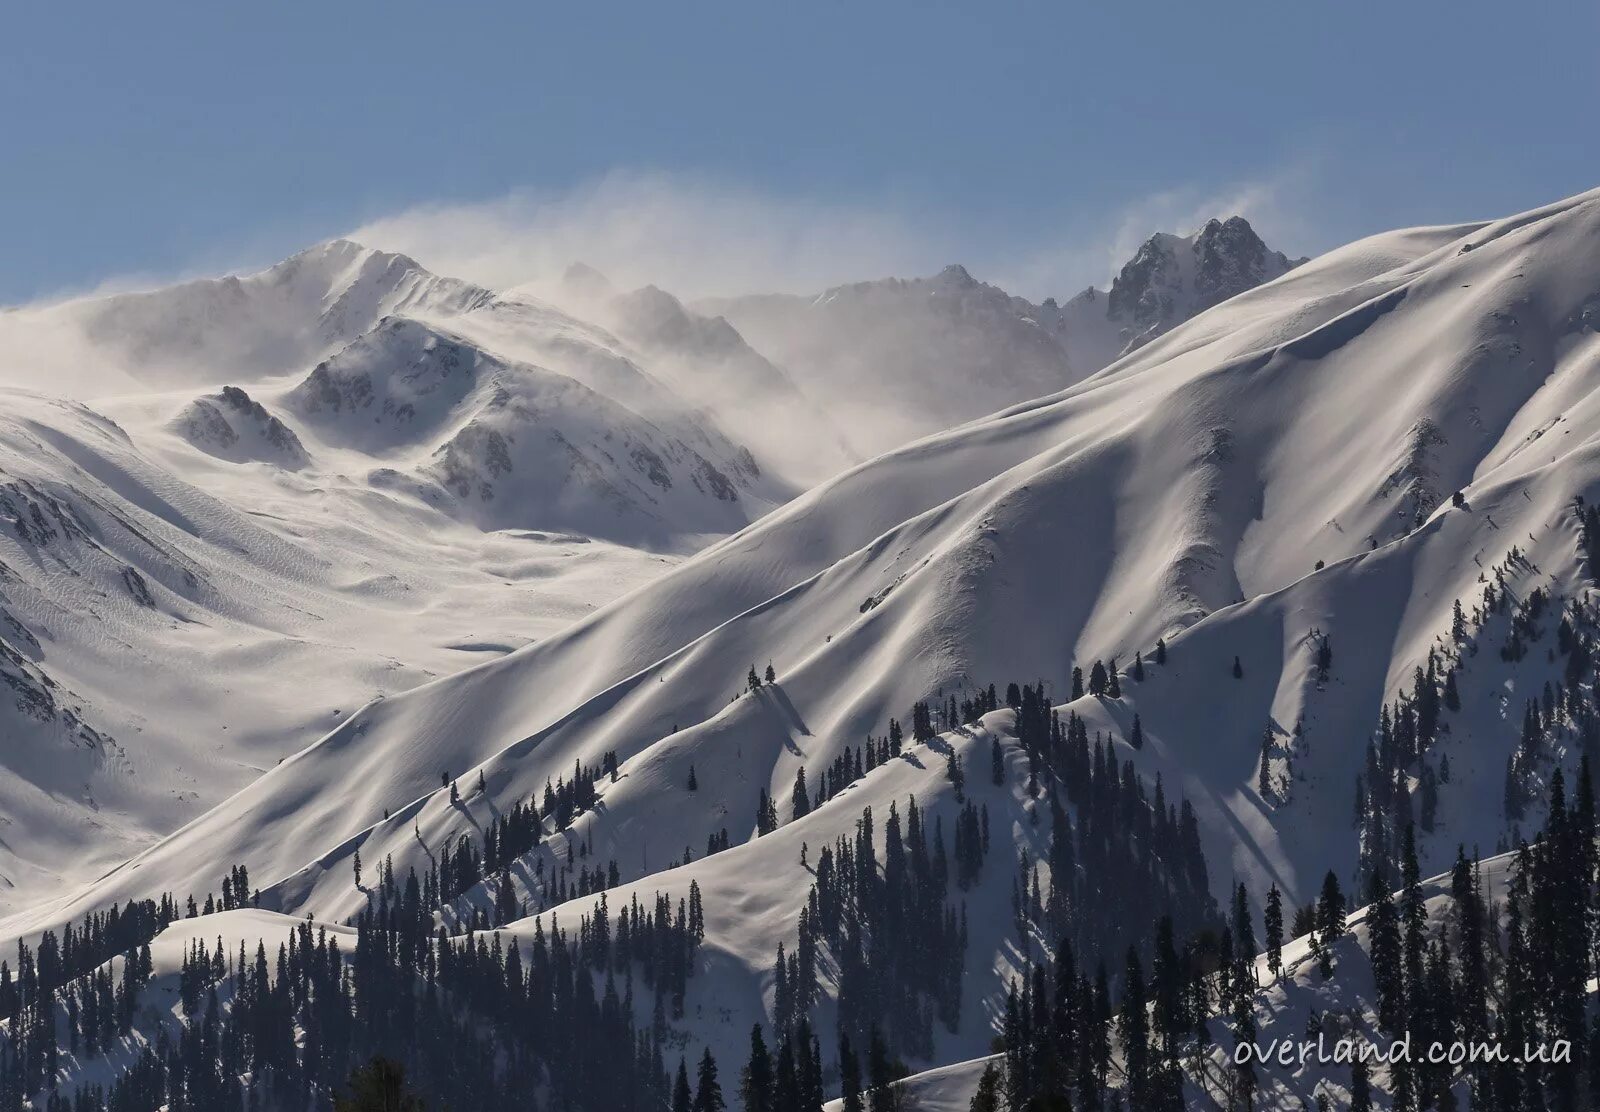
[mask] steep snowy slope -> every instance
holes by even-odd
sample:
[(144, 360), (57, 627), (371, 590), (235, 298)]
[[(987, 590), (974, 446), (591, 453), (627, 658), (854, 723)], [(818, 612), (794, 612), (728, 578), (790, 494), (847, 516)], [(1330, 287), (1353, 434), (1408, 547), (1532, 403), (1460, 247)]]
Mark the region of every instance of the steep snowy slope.
[(1118, 274), (1109, 293), (1091, 287), (1059, 306), (1052, 297), (1039, 306), (975, 279), (959, 265), (926, 279), (865, 282), (831, 289), (812, 298), (776, 295), (709, 300), (701, 308), (725, 317), (758, 347), (791, 371), (801, 389), (865, 451), (880, 451), (1011, 404), (1054, 392), (1097, 371), (1116, 358), (1214, 305), (1285, 273), (1294, 264), (1264, 244), (1244, 219), (1212, 220), (1187, 238), (1163, 233), (1152, 236)]
[[(851, 834), (864, 802), (880, 811), (911, 793), (948, 828), (957, 800), (938, 762), (955, 743), (972, 771), (983, 767), (990, 735), (977, 730), (916, 747), (818, 810), (752, 842), (760, 791), (788, 818), (795, 773), (822, 769), (919, 700), (1042, 678), (1064, 704), (1072, 666), (1145, 653), (1146, 680), (1124, 676), (1119, 697), (1085, 696), (1066, 709), (1118, 738), (1116, 756), (1193, 803), (1219, 894), (1238, 876), (1258, 894), (1272, 880), (1301, 903), (1327, 868), (1353, 875), (1360, 847), (1351, 819), (1354, 781), (1382, 707), (1408, 688), (1431, 650), (1457, 673), (1461, 702), (1436, 741), (1456, 772), (1439, 790), (1440, 829), (1420, 850), (1435, 871), (1461, 840), (1488, 850), (1511, 830), (1499, 804), (1521, 704), (1562, 668), (1546, 618), (1530, 654), (1501, 658), (1512, 614), (1476, 601), (1490, 582), (1520, 604), (1539, 586), (1565, 605), (1591, 586), (1572, 503), (1600, 492), (1600, 194), (1589, 194), (1500, 222), (1392, 233), (1341, 249), (1204, 313), (1073, 388), (887, 454), (815, 490), (557, 636), (504, 658), (373, 705), (209, 814), (94, 885), (4, 925), (13, 936), (128, 896), (185, 890), (247, 862), (269, 908), (343, 919), (366, 903), (350, 880), (353, 854), (425, 871), (437, 848), (613, 753), (620, 773), (569, 831), (551, 831), (535, 871), (517, 870), (518, 895), (538, 907), (556, 863), (616, 860), (624, 885), (613, 906), (637, 891), (703, 889), (719, 1020), (690, 1019), (690, 1036), (730, 1053), (759, 999), (777, 941), (790, 941), (807, 882), (799, 852)], [(962, 1020), (928, 1061), (973, 1057), (986, 1049), (1004, 980), (1025, 960), (1001, 915), (1008, 871), (991, 863), (973, 900), (993, 922), (974, 923)], [(1005, 783), (968, 787), (988, 805), (1004, 846), (1039, 852), (1049, 824), (1034, 825), (1021, 754), (1009, 740)], [(1573, 760), (1573, 736), (1557, 729), (1527, 775)], [(740, 696), (747, 668), (772, 660), (779, 682)], [(1267, 794), (1256, 790), (1263, 731), (1272, 727)], [(704, 859), (699, 848), (726, 827), (734, 848)], [(1479, 614), (1459, 636), (1451, 627), (1456, 599)], [(1320, 636), (1332, 639), (1331, 673), (1316, 677)], [(1010, 711), (997, 712), (983, 729), (1009, 739)], [(686, 845), (698, 859), (661, 875)], [(1137, 712), (1146, 745), (1127, 745)], [(1148, 663), (1164, 635), (1166, 664)]]
[(402, 318), (390, 318), (316, 368), (284, 397), (284, 404), (327, 445), (357, 449), (385, 466), (379, 485), (407, 482), (388, 468), (400, 468), (438, 485), (416, 489), (425, 500), (449, 492), (455, 513), (486, 528), (541, 527), (663, 548), (698, 534), (726, 534), (767, 508), (749, 493), (762, 477), (749, 453), (691, 426), (683, 431), (720, 453), (716, 464), (673, 433), (573, 379), (529, 365), (506, 362), (437, 327)]

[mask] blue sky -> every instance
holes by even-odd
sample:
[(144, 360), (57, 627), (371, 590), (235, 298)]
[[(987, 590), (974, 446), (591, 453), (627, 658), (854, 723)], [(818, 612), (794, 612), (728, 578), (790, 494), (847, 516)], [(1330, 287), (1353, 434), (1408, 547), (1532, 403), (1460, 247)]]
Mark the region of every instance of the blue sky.
[(1502, 215), (1600, 184), (1595, 110), (1600, 104), (1600, 7), (1591, 0), (1521, 5), (1405, 0), (1388, 3), (747, 3), (173, 4), (8, 5), (0, 23), (0, 302), (269, 261), (314, 240), (359, 228), (480, 279), (515, 279), (517, 250), (564, 249), (696, 293), (752, 282), (781, 286), (930, 269), (959, 257), (976, 272), (1042, 297), (1101, 279), (1132, 236), (1238, 207), (1286, 250), (1310, 253), (1385, 227)]

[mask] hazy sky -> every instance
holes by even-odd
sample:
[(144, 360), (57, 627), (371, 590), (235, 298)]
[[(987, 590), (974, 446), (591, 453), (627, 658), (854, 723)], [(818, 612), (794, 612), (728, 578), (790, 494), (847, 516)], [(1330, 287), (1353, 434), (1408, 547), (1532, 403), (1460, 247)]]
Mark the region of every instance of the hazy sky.
[(952, 260), (1037, 298), (1102, 280), (1128, 247), (1158, 226), (1177, 231), (1209, 214), (1242, 209), (1277, 247), (1306, 254), (1385, 227), (1503, 215), (1599, 184), (1600, 4), (1395, 0), (1385, 3), (884, 3), (461, 3), (146, 3), (7, 4), (0, 20), (0, 303), (271, 261), (315, 240), (354, 230), (480, 280), (509, 281), (563, 253), (692, 294), (930, 271)]

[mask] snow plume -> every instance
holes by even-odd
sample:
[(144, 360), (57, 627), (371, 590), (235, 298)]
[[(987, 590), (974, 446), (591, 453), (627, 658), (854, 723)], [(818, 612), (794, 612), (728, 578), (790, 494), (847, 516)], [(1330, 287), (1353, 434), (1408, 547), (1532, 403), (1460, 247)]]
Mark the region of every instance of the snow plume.
[(418, 206), (371, 222), (349, 233), (355, 240), (412, 255), (430, 269), (498, 288), (527, 284), (538, 290), (557, 280), (574, 260), (592, 265), (624, 289), (654, 283), (687, 298), (759, 291), (809, 293), (840, 282), (878, 275), (931, 272), (950, 260), (953, 245), (919, 227), (905, 205), (865, 203), (828, 204), (680, 175), (617, 172), (564, 192), (516, 191), (495, 200)]
[(1069, 228), (1040, 213), (1038, 225), (990, 241), (935, 206), (903, 196), (829, 203), (736, 185), (703, 176), (652, 172), (616, 172), (561, 192), (518, 190), (496, 199), (421, 205), (371, 221), (347, 233), (357, 241), (411, 255), (433, 270), (500, 289), (522, 284), (544, 293), (577, 260), (596, 268), (623, 289), (654, 283), (687, 299), (767, 292), (814, 293), (834, 285), (889, 276), (929, 276), (951, 262), (965, 262), (976, 275), (1032, 300), (1069, 296), (1085, 286), (1104, 284), (1154, 230), (1192, 231), (1210, 218), (1243, 215), (1271, 244), (1293, 248), (1323, 240), (1307, 207), (1314, 192), (1314, 163), (1303, 161), (1210, 187), (1165, 189), (1136, 197), (1112, 211), (1089, 214)]
[(0, 386), (11, 386), (55, 395), (82, 398), (123, 391), (136, 387), (135, 381), (119, 368), (102, 346), (91, 340), (76, 320), (30, 307), (0, 311)]

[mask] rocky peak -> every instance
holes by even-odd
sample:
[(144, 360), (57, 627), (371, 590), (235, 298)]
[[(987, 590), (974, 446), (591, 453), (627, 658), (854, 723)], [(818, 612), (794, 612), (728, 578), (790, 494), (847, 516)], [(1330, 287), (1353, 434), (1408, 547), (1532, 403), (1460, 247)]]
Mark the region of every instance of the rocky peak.
[(1108, 298), (1108, 315), (1135, 334), (1148, 339), (1215, 305), (1277, 277), (1297, 265), (1280, 252), (1270, 250), (1244, 217), (1232, 216), (1224, 220), (1212, 219), (1187, 238), (1160, 232), (1147, 239), (1114, 279)]
[(1224, 221), (1209, 220), (1193, 238), (1193, 248), (1196, 264), (1194, 276), (1195, 312), (1208, 308), (1284, 273), (1294, 265), (1280, 252), (1271, 251), (1243, 217), (1233, 216)]

